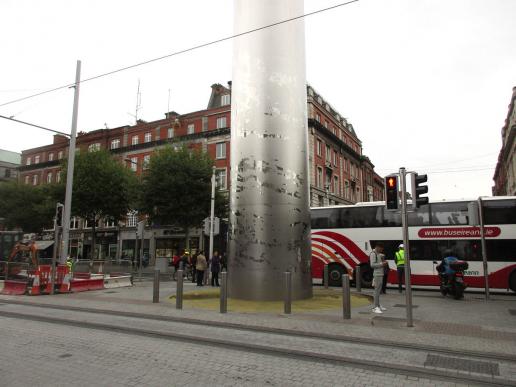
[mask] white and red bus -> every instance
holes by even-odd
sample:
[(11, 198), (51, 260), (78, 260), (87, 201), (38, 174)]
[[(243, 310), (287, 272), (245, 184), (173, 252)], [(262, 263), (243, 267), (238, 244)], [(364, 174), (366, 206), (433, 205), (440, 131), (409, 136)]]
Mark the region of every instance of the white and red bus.
[[(396, 267), (394, 263), (394, 255), (398, 246), (402, 243), (401, 212), (386, 210), (384, 202), (376, 202), (345, 206), (320, 207), (311, 209), (312, 274), (315, 283), (321, 283), (325, 264), (329, 269), (329, 284), (333, 286), (341, 285), (341, 275), (346, 272), (354, 272), (357, 265), (360, 265), (362, 282), (366, 286), (372, 282), (372, 272), (368, 262), (369, 253), (376, 242), (383, 242), (385, 249), (386, 258), (389, 262), (390, 272), (388, 278), (388, 284), (397, 284)], [(435, 262), (439, 263), (446, 249), (452, 249), (457, 257), (468, 261), (470, 267), (465, 273), (465, 280), (469, 287), (484, 287), (480, 233), (479, 227), (468, 226), (468, 204), (471, 200), (432, 202), (409, 214), (409, 231), (412, 285), (438, 286), (439, 282)], [(489, 277), (489, 286), (493, 289), (510, 289), (516, 293), (516, 197), (495, 197), (483, 199), (483, 205)]]

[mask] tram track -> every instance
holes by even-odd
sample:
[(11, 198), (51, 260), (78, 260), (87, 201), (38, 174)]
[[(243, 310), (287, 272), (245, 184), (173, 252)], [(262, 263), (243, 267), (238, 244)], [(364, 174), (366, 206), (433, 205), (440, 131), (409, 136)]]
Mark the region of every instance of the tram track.
[(295, 337), (312, 338), (322, 340), (335, 341), (358, 344), (368, 346), (384, 347), (435, 353), (451, 356), (465, 356), (482, 360), (501, 361), (516, 363), (516, 355), (501, 353), (479, 351), (460, 349), (453, 349), (439, 346), (404, 342), (381, 339), (319, 332), (315, 333), (306, 331), (254, 325), (248, 325), (223, 321), (203, 320), (189, 317), (167, 316), (149, 314), (125, 311), (115, 311), (108, 309), (91, 308), (74, 306), (67, 306), (43, 303), (29, 302), (1, 299), (0, 304), (8, 304), (24, 306), (48, 308), (57, 310), (81, 312), (142, 319), (147, 320), (182, 323), (221, 328), (222, 329), (236, 329), (244, 331), (273, 334)]
[[(470, 374), (414, 365), (393, 364), (385, 362), (373, 361), (340, 354), (324, 353), (315, 351), (298, 349), (279, 345), (272, 346), (262, 343), (224, 338), (208, 337), (202, 337), (181, 332), (156, 329), (148, 329), (117, 324), (84, 320), (85, 314), (105, 314), (105, 311), (96, 310), (92, 311), (88, 308), (74, 307), (59, 307), (55, 309), (77, 312), (73, 318), (63, 317), (55, 317), (41, 314), (34, 308), (49, 308), (48, 304), (27, 305), (27, 303), (17, 302), (6, 302), (2, 299), (1, 303), (12, 304), (24, 307), (21, 311), (0, 310), (0, 317), (26, 320), (105, 331), (115, 332), (123, 334), (150, 337), (214, 347), (222, 347), (235, 350), (265, 354), (273, 356), (294, 358), (305, 361), (331, 363), (338, 364), (342, 366), (353, 367), (381, 372), (385, 372), (452, 382), (481, 385), (515, 386), (516, 382), (498, 377), (491, 377), (474, 374)], [(124, 312), (124, 317), (175, 323), (191, 323), (192, 319), (179, 318), (149, 318), (153, 315), (143, 315), (138, 313)], [(307, 338), (303, 335), (295, 335), (289, 332), (283, 333), (260, 330), (260, 333)], [(237, 324), (230, 324), (233, 326), (216, 326), (217, 329), (235, 329), (251, 331), (249, 329), (243, 328)], [(214, 326), (212, 321), (202, 323), (196, 321), (196, 325)], [(108, 314), (115, 317), (123, 314), (112, 312)], [(462, 357), (468, 356), (463, 351), (456, 354)], [(506, 362), (516, 363), (514, 357), (510, 360), (506, 358)], [(317, 334), (310, 338), (320, 339)], [(433, 350), (423, 349), (428, 354)], [(483, 357), (483, 359), (494, 359), (491, 357)], [(373, 346), (371, 342), (365, 346)], [(385, 346), (384, 342), (379, 346)]]

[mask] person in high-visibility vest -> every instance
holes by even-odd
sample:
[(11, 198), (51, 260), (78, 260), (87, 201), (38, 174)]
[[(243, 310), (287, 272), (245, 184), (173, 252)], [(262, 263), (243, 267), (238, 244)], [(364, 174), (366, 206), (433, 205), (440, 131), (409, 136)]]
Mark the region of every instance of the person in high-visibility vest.
[(395, 254), (395, 262), (397, 269), (398, 282), (399, 290), (400, 294), (402, 291), (402, 284), (404, 279), (404, 275), (405, 269), (404, 271), (405, 259), (404, 246), (405, 245), (401, 244), (398, 246), (398, 250)]
[(68, 257), (66, 263), (67, 266), (69, 271), (69, 274), (72, 275), (73, 269), (73, 261), (71, 257)]

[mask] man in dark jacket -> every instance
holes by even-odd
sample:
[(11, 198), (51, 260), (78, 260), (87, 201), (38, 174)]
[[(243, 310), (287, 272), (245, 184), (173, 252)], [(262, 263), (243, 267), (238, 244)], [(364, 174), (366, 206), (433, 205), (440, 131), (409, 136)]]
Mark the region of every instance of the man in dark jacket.
[(212, 276), (211, 279), (211, 286), (219, 286), (219, 278), (218, 278), (220, 270), (221, 263), (220, 258), (218, 251), (215, 251), (211, 259), (211, 266), (210, 264)]

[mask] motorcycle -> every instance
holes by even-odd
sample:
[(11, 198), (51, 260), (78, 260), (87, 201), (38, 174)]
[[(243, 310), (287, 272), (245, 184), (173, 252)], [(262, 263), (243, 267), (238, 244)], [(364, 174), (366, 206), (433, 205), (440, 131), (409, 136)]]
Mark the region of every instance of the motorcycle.
[(442, 262), (435, 268), (438, 272), (440, 283), (440, 290), (442, 295), (445, 296), (449, 294), (456, 299), (460, 299), (464, 297), (464, 290), (468, 287), (464, 280), (464, 271), (468, 269), (469, 265), (466, 261), (454, 259), (447, 262), (447, 264), (453, 273), (447, 273), (444, 262)]

